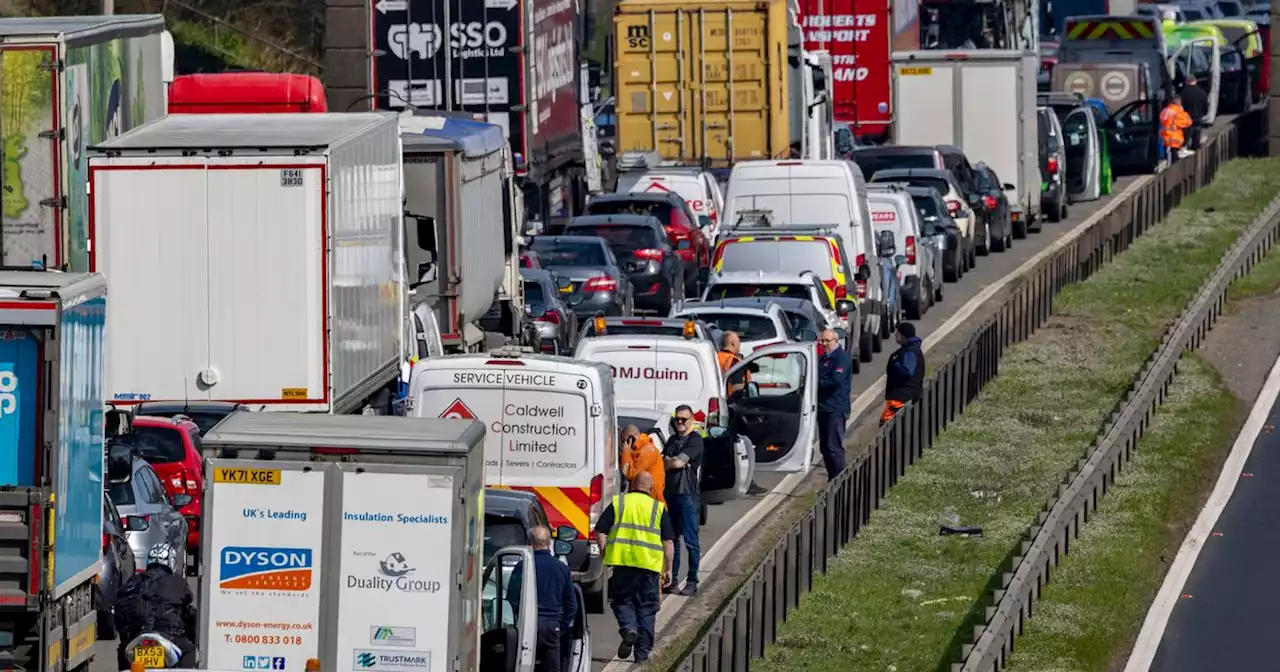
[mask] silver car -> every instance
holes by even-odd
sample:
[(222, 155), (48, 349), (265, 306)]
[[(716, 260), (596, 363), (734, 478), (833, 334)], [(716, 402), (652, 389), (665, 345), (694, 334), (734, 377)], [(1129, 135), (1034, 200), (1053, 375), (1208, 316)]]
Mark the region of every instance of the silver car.
[(189, 504), (190, 495), (174, 495), (174, 502), (167, 495), (159, 478), (150, 465), (142, 459), (133, 457), (125, 474), (123, 465), (109, 473), (108, 493), (125, 525), (126, 534), (138, 571), (146, 569), (148, 550), (158, 543), (168, 543), (178, 555), (177, 567), (186, 567), (186, 550), (187, 524), (185, 518), (175, 508)]

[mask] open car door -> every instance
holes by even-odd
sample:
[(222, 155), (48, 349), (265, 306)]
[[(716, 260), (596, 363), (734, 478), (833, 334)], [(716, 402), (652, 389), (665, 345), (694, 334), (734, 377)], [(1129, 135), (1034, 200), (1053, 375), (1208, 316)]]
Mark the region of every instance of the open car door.
[(1123, 105), (1110, 115), (1105, 124), (1112, 165), (1141, 166), (1153, 173), (1157, 171), (1161, 155), (1161, 150), (1159, 130), (1159, 110), (1155, 108), (1155, 103), (1146, 99), (1140, 99)]
[[(536, 658), (537, 628), (537, 581), (532, 548), (525, 546), (508, 546), (499, 549), (486, 564), (483, 572), (481, 604), (482, 623), (480, 672), (533, 672)], [(511, 573), (516, 566), (522, 566), (523, 575), (518, 596), (508, 594)]]
[(760, 471), (793, 472), (808, 470), (811, 463), (816, 430), (818, 358), (816, 342), (793, 342), (767, 346), (756, 350), (728, 372), (726, 379), (730, 385), (743, 387), (729, 399), (729, 425), (732, 432), (747, 437), (755, 446), (755, 468)]
[(700, 476), (700, 494), (702, 502), (709, 504), (719, 504), (746, 496), (750, 489), (754, 475), (756, 457), (754, 447), (750, 438), (723, 427), (707, 427), (710, 437), (704, 441), (704, 454)]
[(1096, 122), (1089, 107), (1080, 106), (1072, 110), (1063, 118), (1062, 125), (1067, 162), (1066, 185), (1069, 201), (1074, 202), (1097, 200), (1100, 196), (1100, 149), (1098, 140)]
[(1226, 46), (1215, 36), (1201, 36), (1185, 40), (1168, 58), (1172, 70), (1179, 73), (1184, 77), (1189, 74), (1206, 81), (1209, 104), (1208, 111), (1203, 120), (1204, 125), (1212, 125), (1217, 114), (1221, 84), (1221, 74), (1222, 70), (1221, 51)]
[(566, 672), (591, 672), (591, 640), (582, 588), (575, 583), (574, 588), (576, 592), (578, 609), (571, 628), (570, 637), (568, 665), (563, 668)]

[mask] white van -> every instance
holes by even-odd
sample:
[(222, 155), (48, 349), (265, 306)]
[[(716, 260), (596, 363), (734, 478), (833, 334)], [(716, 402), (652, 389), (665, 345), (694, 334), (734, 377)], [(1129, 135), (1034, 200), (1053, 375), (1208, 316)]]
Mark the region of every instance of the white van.
[(683, 198), (698, 219), (697, 224), (709, 241), (714, 239), (723, 205), (723, 197), (715, 178), (708, 172), (693, 168), (664, 167), (645, 171), (632, 171), (620, 173), (614, 193), (634, 193), (675, 192)]
[(740, 162), (732, 169), (719, 238), (733, 231), (742, 233), (744, 228), (767, 226), (795, 231), (811, 227), (818, 229), (832, 229), (839, 234), (848, 253), (854, 257), (851, 265), (854, 271), (864, 330), (874, 335), (874, 351), (881, 351), (881, 320), (887, 318), (880, 260), (876, 254), (874, 231), (866, 197), (867, 185), (859, 168), (850, 162), (838, 160), (764, 160)]
[(454, 355), (421, 360), (414, 364), (408, 390), (406, 415), (422, 418), (476, 418), (485, 423), (485, 484), (535, 493), (544, 506), (552, 529), (566, 524), (580, 533), (568, 562), (583, 590), (591, 612), (603, 612), (606, 584), (602, 559), (591, 530), (621, 485), (617, 462), (619, 433), (614, 385), (608, 365), (534, 354), (515, 349), (501, 349), (487, 355)]
[(688, 404), (693, 410), (695, 419), (708, 427), (724, 425), (723, 414), (727, 406), (726, 387), (719, 371), (716, 346), (709, 341), (685, 338), (681, 336), (619, 335), (584, 339), (578, 342), (573, 359), (603, 363), (611, 369), (617, 402), (620, 406), (652, 408), (672, 414), (679, 405)]

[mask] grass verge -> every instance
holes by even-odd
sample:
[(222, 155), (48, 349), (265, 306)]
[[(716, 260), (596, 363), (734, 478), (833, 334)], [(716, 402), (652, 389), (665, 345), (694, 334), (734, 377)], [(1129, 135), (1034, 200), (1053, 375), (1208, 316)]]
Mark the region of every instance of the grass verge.
[[(1095, 433), (1159, 339), (1212, 270), (1233, 240), (1280, 189), (1280, 160), (1239, 160), (1224, 166), (1215, 183), (1188, 198), (1170, 217), (1085, 283), (1068, 287), (1058, 298), (1055, 317), (1030, 340), (1006, 350), (1000, 374), (894, 488), (856, 541), (847, 547), (779, 630), (779, 639), (756, 669), (768, 672), (891, 670), (947, 670), (981, 618), (988, 594), (1028, 524), (1054, 492), (1066, 472), (1090, 445)], [(939, 537), (939, 525), (956, 522), (984, 529), (981, 538)]]

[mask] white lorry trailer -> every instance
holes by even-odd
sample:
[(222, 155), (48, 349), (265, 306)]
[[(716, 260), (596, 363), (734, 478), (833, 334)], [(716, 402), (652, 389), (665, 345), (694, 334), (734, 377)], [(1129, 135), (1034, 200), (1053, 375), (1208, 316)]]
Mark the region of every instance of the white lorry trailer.
[(88, 270), (88, 256), (86, 148), (165, 114), (167, 105), (164, 52), (164, 19), (162, 15), (0, 18), (0, 60), (5, 84), (0, 89), (4, 111), (4, 157), (0, 183), (4, 193), (0, 221), (0, 258), (3, 266), (56, 268), (81, 272)]
[(105, 275), (113, 291), (113, 309), (108, 318), (107, 361), (109, 400), (124, 405), (150, 400), (234, 401), (279, 410), (334, 413), (389, 412), (396, 390), (400, 365), (406, 354), (400, 135), (395, 114), (365, 114), (171, 115), (94, 147), (89, 163), (91, 267)]
[[(523, 205), (518, 203), (520, 189), (514, 186), (515, 173), (510, 149), (500, 126), (452, 116), (416, 116), (402, 112), (400, 126), (404, 158), (406, 267), (409, 275), (410, 301), (415, 306), (423, 301), (435, 311), (444, 345), (452, 352), (472, 352), (484, 346), (484, 327), (512, 338), (519, 337), (525, 316), (518, 261), (518, 242), (523, 223)], [(476, 323), (494, 307), (498, 318), (482, 326)]]
[(1040, 208), (1040, 183), (1036, 102), (1036, 80), (1040, 61), (1035, 52), (1004, 50), (968, 50), (955, 52), (926, 50), (893, 53), (894, 139), (898, 145), (953, 145), (961, 148), (972, 163), (985, 162), (1001, 180), (1015, 187), (1006, 194), (1012, 207), (1021, 209), (1025, 222), (1038, 220)]
[[(345, 417), (235, 412), (204, 436), (206, 464), (202, 573), (200, 583), (202, 669), (259, 669), (303, 672), (309, 659), (319, 659), (322, 669), (378, 669), (422, 672), (533, 671), (537, 630), (537, 584), (532, 553), (528, 546), (498, 549), (486, 560), (483, 508), (484, 425), (476, 420), (357, 416)], [(519, 597), (506, 594), (516, 564), (524, 573)], [(590, 665), (588, 653), (579, 664)]]

